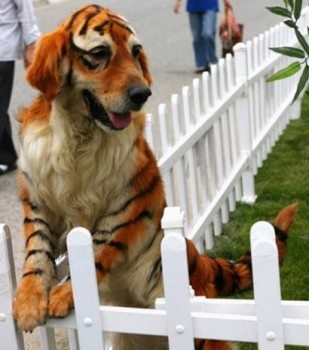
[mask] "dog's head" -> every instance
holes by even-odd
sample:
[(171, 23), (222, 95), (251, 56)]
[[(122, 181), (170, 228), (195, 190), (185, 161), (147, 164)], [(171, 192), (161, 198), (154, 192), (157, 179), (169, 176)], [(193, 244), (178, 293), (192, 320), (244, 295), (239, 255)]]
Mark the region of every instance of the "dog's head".
[(27, 78), (31, 85), (40, 90), (49, 102), (70, 95), (70, 100), (74, 95), (74, 101), (81, 113), (94, 120), (98, 126), (107, 131), (120, 130), (128, 126), (131, 120), (131, 112), (140, 110), (143, 105), (151, 94), (151, 77), (145, 52), (133, 29), (127, 20), (111, 10), (95, 5), (90, 5), (76, 12), (54, 31), (43, 36), (37, 44), (34, 60), (27, 72)]

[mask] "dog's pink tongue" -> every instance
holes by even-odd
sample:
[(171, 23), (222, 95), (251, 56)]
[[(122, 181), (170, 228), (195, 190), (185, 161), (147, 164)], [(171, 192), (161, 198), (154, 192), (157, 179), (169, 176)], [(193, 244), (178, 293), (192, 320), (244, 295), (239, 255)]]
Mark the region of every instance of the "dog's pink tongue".
[(121, 129), (125, 128), (129, 126), (131, 122), (131, 113), (119, 114), (112, 112), (107, 112), (113, 125), (115, 129)]

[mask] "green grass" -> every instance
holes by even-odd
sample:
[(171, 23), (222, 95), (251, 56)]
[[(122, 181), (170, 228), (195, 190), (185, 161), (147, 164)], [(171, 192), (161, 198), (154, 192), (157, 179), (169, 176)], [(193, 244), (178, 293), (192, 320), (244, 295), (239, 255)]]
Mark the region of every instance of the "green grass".
[[(304, 97), (302, 104), (302, 113), (301, 118), (290, 122), (256, 176), (256, 189), (257, 199), (254, 206), (239, 204), (236, 211), (230, 216), (230, 223), (224, 225), (222, 235), (215, 242), (215, 248), (207, 253), (212, 256), (221, 256), (232, 259), (237, 259), (249, 245), (249, 234), (251, 226), (257, 221), (264, 220), (271, 221), (281, 209), (297, 201), (299, 207), (295, 222), (290, 231), (290, 235), (285, 263), (280, 271), (282, 299), (287, 300), (309, 300), (309, 97)], [(257, 350), (257, 345), (251, 344), (239, 343), (239, 350)], [(238, 295), (239, 298), (253, 298), (253, 292), (249, 291)], [(286, 346), (286, 350), (309, 349), (304, 347)]]

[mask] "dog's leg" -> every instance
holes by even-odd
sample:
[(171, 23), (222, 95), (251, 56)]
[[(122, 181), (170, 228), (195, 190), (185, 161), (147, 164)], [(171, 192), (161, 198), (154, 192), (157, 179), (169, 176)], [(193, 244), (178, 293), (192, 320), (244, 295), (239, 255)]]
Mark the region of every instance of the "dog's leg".
[(23, 273), (14, 303), (14, 316), (18, 325), (22, 330), (31, 331), (38, 325), (44, 323), (47, 313), (48, 297), (48, 293), (55, 274), (54, 249), (53, 236), (50, 227), (40, 212), (40, 209), (30, 202), (28, 194), (26, 190), (22, 188), (21, 193), (25, 217), (24, 222), (24, 228), (26, 244), (26, 255)]

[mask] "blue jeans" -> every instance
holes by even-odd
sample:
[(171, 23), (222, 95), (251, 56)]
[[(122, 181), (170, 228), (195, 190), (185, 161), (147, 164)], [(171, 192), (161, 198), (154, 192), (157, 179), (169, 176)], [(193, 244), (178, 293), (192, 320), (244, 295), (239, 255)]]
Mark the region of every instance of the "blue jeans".
[(209, 11), (205, 12), (189, 12), (189, 18), (190, 26), (193, 38), (193, 46), (194, 50), (196, 67), (207, 67), (211, 63), (215, 63), (219, 60), (216, 55), (216, 37), (217, 15), (216, 11)]

